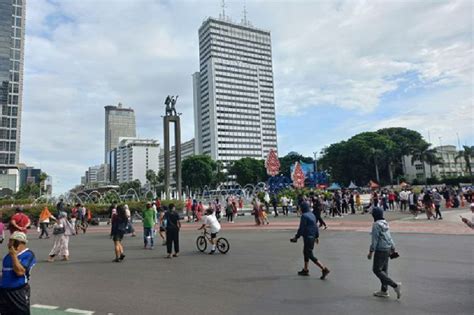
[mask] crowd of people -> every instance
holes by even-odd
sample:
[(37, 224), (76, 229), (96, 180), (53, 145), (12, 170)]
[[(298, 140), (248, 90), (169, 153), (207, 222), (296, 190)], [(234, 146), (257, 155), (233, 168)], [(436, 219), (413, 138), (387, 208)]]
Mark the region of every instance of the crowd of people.
[[(389, 297), (388, 287), (392, 287), (399, 299), (401, 295), (401, 283), (391, 279), (388, 274), (388, 265), (389, 259), (398, 257), (388, 223), (384, 218), (385, 211), (411, 211), (416, 215), (423, 210), (429, 219), (442, 219), (441, 206), (443, 202), (446, 208), (462, 206), (463, 201), (469, 202), (472, 215), (472, 219), (461, 217), (461, 221), (474, 230), (474, 199), (471, 189), (461, 192), (451, 189), (435, 189), (426, 189), (419, 194), (410, 189), (404, 189), (400, 192), (388, 191), (373, 192), (367, 205), (362, 204), (361, 195), (357, 192), (338, 190), (333, 195), (311, 192), (307, 195), (300, 195), (295, 199), (296, 211), (300, 217), (300, 224), (297, 232), (290, 242), (297, 242), (299, 238), (303, 238), (303, 269), (296, 274), (303, 276), (309, 276), (309, 263), (313, 262), (321, 271), (321, 279), (325, 280), (331, 270), (314, 255), (314, 246), (319, 243), (319, 228), (328, 228), (322, 216), (349, 214), (370, 212), (374, 220), (372, 228), (368, 259), (373, 259), (373, 272), (380, 279), (381, 289), (373, 294), (378, 297)], [(0, 314), (7, 314), (12, 309), (19, 314), (28, 313), (30, 292), (29, 277), (31, 269), (37, 262), (34, 253), (27, 248), (27, 231), (31, 224), (30, 218), (23, 212), (22, 208), (17, 208), (9, 223), (10, 237), (8, 243), (8, 254), (3, 258), (2, 275), (0, 282)], [(56, 259), (69, 260), (69, 237), (87, 229), (86, 223), (91, 219), (86, 208), (79, 204), (68, 213), (62, 199), (57, 205), (57, 212), (54, 216), (46, 206), (40, 214), (38, 224), (39, 238), (49, 238), (48, 226), (52, 224), (53, 246), (48, 256), (48, 261), (52, 262)], [(148, 202), (142, 212), (134, 215), (142, 220), (144, 249), (154, 249), (156, 228), (162, 241), (166, 248), (167, 258), (178, 257), (180, 252), (179, 237), (181, 226), (181, 219), (174, 204), (164, 205), (158, 199), (153, 202)], [(204, 210), (203, 202), (195, 200), (187, 200), (185, 205), (188, 222), (200, 222), (199, 230), (209, 228), (211, 247), (209, 254), (215, 254), (217, 235), (221, 229), (221, 222), (224, 212), (226, 221), (232, 223), (243, 208), (243, 198), (230, 196), (221, 204), (219, 199), (212, 200)], [(130, 210), (127, 205), (112, 204), (109, 209), (110, 226), (110, 237), (114, 244), (115, 262), (121, 262), (126, 258), (122, 240), (126, 234), (136, 235)], [(278, 216), (278, 202), (275, 197), (271, 200), (254, 198), (252, 202), (252, 211), (257, 225), (268, 224), (269, 204), (273, 206), (275, 216)], [(281, 196), (280, 203), (283, 215), (288, 215), (293, 206), (293, 200), (286, 196)], [(0, 244), (4, 237), (4, 226), (0, 219)]]

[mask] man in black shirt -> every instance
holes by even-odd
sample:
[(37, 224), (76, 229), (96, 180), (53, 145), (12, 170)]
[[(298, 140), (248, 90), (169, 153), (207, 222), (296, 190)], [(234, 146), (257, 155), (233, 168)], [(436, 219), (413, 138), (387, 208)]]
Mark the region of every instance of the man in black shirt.
[(172, 247), (174, 243), (174, 252), (173, 257), (178, 257), (179, 251), (179, 231), (181, 227), (180, 219), (179, 215), (176, 211), (174, 204), (169, 204), (169, 209), (166, 213), (164, 217), (166, 221), (166, 236), (167, 254), (167, 258), (171, 258)]

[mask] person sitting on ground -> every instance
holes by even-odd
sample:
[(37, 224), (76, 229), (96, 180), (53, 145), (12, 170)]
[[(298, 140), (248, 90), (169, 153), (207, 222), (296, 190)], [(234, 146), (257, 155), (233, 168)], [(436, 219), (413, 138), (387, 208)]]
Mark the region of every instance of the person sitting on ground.
[(206, 227), (209, 227), (210, 231), (211, 239), (211, 246), (212, 244), (211, 251), (208, 253), (211, 255), (215, 253), (216, 249), (216, 245), (217, 235), (221, 229), (221, 226), (213, 212), (211, 208), (206, 210), (206, 215), (204, 221), (202, 225), (198, 230), (206, 229)]
[(2, 267), (2, 275), (0, 283), (0, 314), (30, 314), (30, 291), (29, 280), (31, 270), (36, 263), (36, 259), (34, 253), (26, 247), (27, 242), (27, 236), (24, 232), (15, 231), (10, 237), (8, 244), (8, 254), (4, 257)]
[(472, 203), (471, 202), (470, 207), (472, 214), (472, 219), (470, 222), (469, 219), (465, 218), (461, 216), (461, 218), (462, 222), (466, 224), (466, 225), (472, 229), (474, 229), (474, 203)]

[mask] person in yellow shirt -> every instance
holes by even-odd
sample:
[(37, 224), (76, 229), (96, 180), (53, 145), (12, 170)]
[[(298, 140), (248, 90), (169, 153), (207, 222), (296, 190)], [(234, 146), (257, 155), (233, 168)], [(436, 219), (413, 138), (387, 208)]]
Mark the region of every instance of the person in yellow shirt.
[(42, 239), (44, 234), (46, 237), (44, 238), (48, 239), (49, 237), (47, 229), (50, 222), (50, 219), (52, 219), (56, 221), (56, 218), (52, 215), (47, 207), (45, 207), (40, 214), (39, 218), (39, 222), (41, 233), (39, 237), (39, 239)]

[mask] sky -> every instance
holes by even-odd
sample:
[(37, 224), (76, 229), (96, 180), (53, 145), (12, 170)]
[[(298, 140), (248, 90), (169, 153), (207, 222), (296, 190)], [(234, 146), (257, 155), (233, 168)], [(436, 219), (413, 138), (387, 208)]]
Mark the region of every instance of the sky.
[[(450, 144), (473, 145), (474, 133), (473, 110), (474, 64), (473, 41), (473, 5), (471, 1), (399, 1), (227, 0), (225, 14), (235, 22), (241, 22), (245, 2), (248, 20), (256, 27), (271, 31), (279, 156), (295, 151), (310, 156), (332, 143), (345, 140), (358, 133), (388, 127), (405, 127), (418, 131), (435, 146)], [(38, 167), (53, 177), (53, 193), (58, 195), (77, 185), (87, 168), (103, 162), (105, 105), (122, 104), (135, 110), (138, 137), (163, 140), (163, 102), (166, 96), (179, 94), (178, 111), (182, 112), (182, 141), (194, 138), (192, 91), (192, 73), (199, 71), (198, 29), (208, 16), (219, 17), (222, 11), (220, 0), (34, 0), (27, 3), (25, 58), (24, 93), (20, 160), (28, 165)]]

